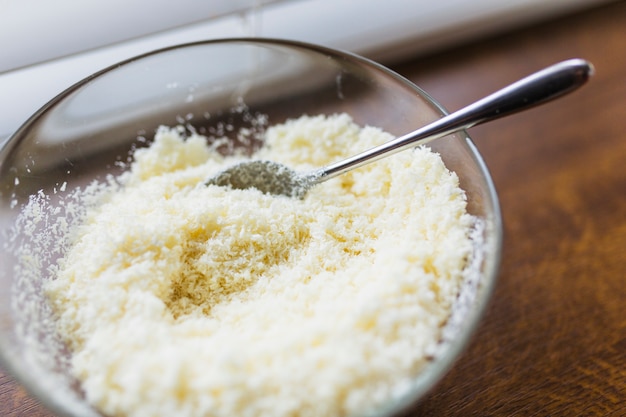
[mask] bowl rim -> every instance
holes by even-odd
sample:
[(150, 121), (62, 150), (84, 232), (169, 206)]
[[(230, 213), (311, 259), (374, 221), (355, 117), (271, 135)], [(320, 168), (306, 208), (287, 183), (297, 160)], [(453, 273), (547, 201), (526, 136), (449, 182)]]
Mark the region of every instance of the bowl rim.
[[(480, 153), (466, 130), (457, 132), (463, 139), (480, 171), (487, 186), (486, 190), (493, 207), (491, 222), (494, 226), (489, 232), (492, 243), (489, 248), (493, 251), (485, 261), (484, 272), (474, 304), (457, 335), (447, 345), (444, 351), (413, 379), (414, 388), (400, 399), (389, 404), (377, 411), (375, 415), (396, 415), (420, 402), (439, 383), (465, 350), (472, 339), (492, 297), (497, 282), (502, 256), (503, 241), (504, 237), (502, 215), (497, 192), (489, 171)], [(302, 41), (268, 37), (228, 37), (215, 39), (200, 40), (167, 46), (136, 55), (103, 68), (76, 82), (53, 97), (30, 116), (0, 145), (0, 157), (18, 144), (20, 139), (29, 128), (49, 110), (74, 92), (82, 88), (94, 80), (128, 64), (153, 56), (190, 47), (235, 43), (278, 46), (301, 49), (338, 59), (350, 60), (379, 72), (408, 88), (428, 102), (443, 116), (450, 113), (428, 93), (407, 78), (387, 67), (373, 60), (352, 52)], [(36, 383), (31, 383), (32, 379), (22, 367), (14, 364), (7, 355), (5, 349), (0, 349), (0, 367), (31, 395), (51, 411), (61, 416), (72, 416), (64, 406)], [(5, 344), (0, 339), (0, 347)]]

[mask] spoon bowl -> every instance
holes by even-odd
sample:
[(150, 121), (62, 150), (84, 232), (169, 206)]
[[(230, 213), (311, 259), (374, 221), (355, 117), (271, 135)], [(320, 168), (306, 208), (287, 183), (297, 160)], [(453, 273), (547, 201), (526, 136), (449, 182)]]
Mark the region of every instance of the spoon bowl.
[(551, 66), (526, 77), (494, 93), (447, 116), (412, 132), (371, 149), (323, 168), (307, 173), (299, 173), (284, 165), (270, 161), (257, 161), (241, 162), (221, 172), (215, 177), (207, 181), (207, 185), (229, 186), (236, 189), (255, 188), (268, 194), (302, 198), (314, 185), (376, 160), (464, 129), (531, 108), (557, 98), (575, 90), (583, 85), (593, 73), (593, 66), (587, 61), (580, 59), (571, 59)]

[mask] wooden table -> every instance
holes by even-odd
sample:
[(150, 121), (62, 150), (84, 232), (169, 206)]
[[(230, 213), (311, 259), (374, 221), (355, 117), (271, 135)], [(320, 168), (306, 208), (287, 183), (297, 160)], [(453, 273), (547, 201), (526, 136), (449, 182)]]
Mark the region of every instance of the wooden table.
[[(536, 109), (472, 129), (471, 134), (490, 168), (501, 200), (505, 230), (505, 246), (499, 282), (483, 322), (467, 351), (438, 386), (407, 415), (417, 416), (626, 416), (626, 2), (622, 1), (501, 36), (394, 66), (396, 70), (427, 90), (451, 111), (524, 75), (565, 58), (582, 57), (594, 62), (598, 73), (587, 86), (572, 95)], [(0, 416), (52, 417), (7, 375), (0, 373)]]

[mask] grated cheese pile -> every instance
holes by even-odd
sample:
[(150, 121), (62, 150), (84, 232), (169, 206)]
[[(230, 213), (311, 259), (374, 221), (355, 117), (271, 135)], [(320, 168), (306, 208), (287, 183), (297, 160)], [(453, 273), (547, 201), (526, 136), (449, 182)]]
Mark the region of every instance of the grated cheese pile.
[[(71, 246), (60, 263), (58, 277), (47, 284), (46, 290), (58, 320), (58, 330), (72, 351), (71, 365), (90, 403), (109, 416), (228, 416), (356, 416), (378, 408), (410, 391), (412, 380), (434, 350), (461, 284), (463, 269), (472, 249), (469, 234), (472, 223), (457, 177), (446, 169), (439, 156), (424, 148), (403, 152), (316, 186), (303, 200), (269, 196), (256, 191), (203, 185), (205, 180), (243, 157), (220, 157), (199, 134), (182, 139), (177, 129), (161, 128), (150, 148), (136, 150), (131, 168), (120, 180), (121, 186), (110, 186), (98, 205), (88, 209), (83, 222), (73, 233)], [(390, 135), (372, 127), (360, 128), (344, 115), (304, 117), (268, 128), (265, 145), (254, 158), (269, 159), (300, 169), (317, 167), (389, 140)]]

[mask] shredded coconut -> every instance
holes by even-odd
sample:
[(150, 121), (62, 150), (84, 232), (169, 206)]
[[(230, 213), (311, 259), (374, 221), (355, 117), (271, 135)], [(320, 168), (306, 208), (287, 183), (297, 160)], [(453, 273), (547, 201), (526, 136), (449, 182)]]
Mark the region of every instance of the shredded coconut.
[[(160, 128), (152, 146), (135, 151), (131, 169), (105, 188), (85, 211), (80, 225), (68, 233), (69, 245), (58, 265), (57, 277), (44, 285), (56, 318), (56, 328), (71, 351), (70, 369), (80, 382), (88, 401), (107, 415), (124, 417), (156, 416), (348, 416), (365, 414), (407, 393), (438, 341), (461, 285), (463, 270), (472, 251), (470, 236), (472, 220), (456, 175), (447, 170), (440, 157), (425, 147), (404, 152), (353, 171), (313, 188), (304, 199), (270, 196), (254, 189), (236, 190), (204, 183), (218, 172), (242, 160), (244, 156), (221, 156), (197, 133), (183, 139), (178, 129)], [(304, 117), (268, 128), (264, 145), (252, 158), (272, 160), (303, 171), (316, 168), (389, 140), (392, 136), (376, 128), (356, 126), (347, 114), (331, 116)]]

